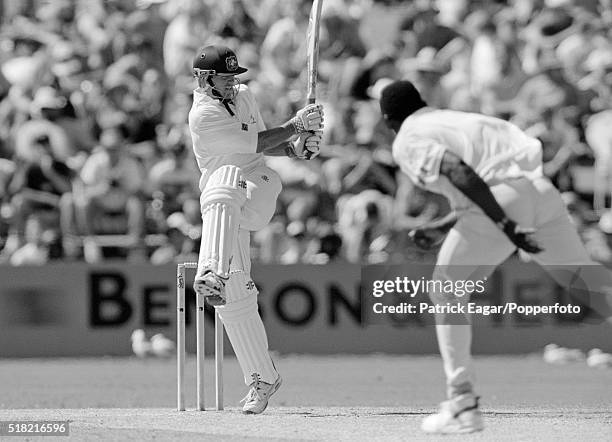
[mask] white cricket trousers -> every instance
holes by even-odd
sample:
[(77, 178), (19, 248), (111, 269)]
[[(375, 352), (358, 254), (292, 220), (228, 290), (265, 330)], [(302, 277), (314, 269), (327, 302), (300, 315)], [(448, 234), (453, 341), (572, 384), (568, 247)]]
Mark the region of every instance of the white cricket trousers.
[[(603, 287), (612, 287), (612, 275), (608, 270), (592, 261), (571, 222), (559, 192), (547, 178), (530, 179), (521, 178), (508, 181), (491, 187), (491, 191), (508, 216), (521, 226), (536, 228), (533, 237), (545, 251), (532, 255), (532, 259), (542, 266), (561, 284), (566, 287), (571, 283), (566, 272), (556, 273), (553, 266), (561, 266), (565, 269), (580, 268), (583, 272), (582, 277), (596, 293), (592, 302), (601, 311), (609, 312), (611, 298), (599, 295), (606, 292)], [(516, 248), (504, 234), (477, 206), (463, 214), (449, 233), (442, 245), (438, 255), (434, 277), (452, 281), (479, 280), (490, 275), (493, 270), (510, 256)], [(436, 333), (447, 381), (447, 393), (450, 398), (473, 390), (474, 381), (471, 354), (472, 325), (454, 325), (451, 320), (446, 323), (437, 317)], [(432, 301), (443, 305), (449, 301), (467, 303), (470, 296), (459, 298), (439, 293), (429, 293)]]
[[(254, 380), (254, 376), (267, 383), (274, 383), (278, 375), (269, 354), (267, 335), (258, 310), (257, 298), (258, 290), (251, 278), (250, 243), (250, 232), (262, 229), (268, 224), (275, 212), (277, 199), (282, 187), (279, 175), (269, 167), (258, 167), (244, 176), (247, 186), (247, 198), (241, 210), (238, 232), (232, 246), (232, 257), (229, 271), (230, 275), (225, 287), (226, 305), (216, 307), (242, 370), (245, 384), (250, 385)], [(199, 270), (204, 268), (204, 256), (201, 248)]]

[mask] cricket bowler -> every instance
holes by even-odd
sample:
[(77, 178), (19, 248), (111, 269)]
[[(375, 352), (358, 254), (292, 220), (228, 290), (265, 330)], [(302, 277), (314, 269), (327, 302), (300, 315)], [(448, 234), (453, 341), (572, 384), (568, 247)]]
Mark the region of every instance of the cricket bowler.
[[(610, 317), (612, 279), (608, 270), (592, 261), (571, 222), (559, 192), (542, 173), (542, 144), (509, 122), (480, 114), (436, 109), (427, 106), (414, 86), (408, 81), (395, 81), (384, 88), (379, 102), (384, 121), (396, 134), (392, 147), (394, 160), (415, 185), (446, 196), (454, 210), (446, 217), (436, 220), (412, 232), (416, 244), (426, 244), (440, 232), (448, 232), (439, 250), (433, 280), (453, 281), (482, 280), (518, 249), (528, 254), (564, 287), (570, 287), (578, 279), (587, 284), (585, 303), (604, 318)], [(436, 333), (446, 375), (448, 400), (442, 403), (439, 412), (424, 419), (422, 429), (429, 433), (466, 433), (483, 430), (483, 421), (474, 389), (474, 376), (471, 357), (472, 328), (468, 321), (456, 324), (441, 315), (436, 315)], [(446, 305), (449, 301), (468, 304), (469, 296), (431, 292), (429, 296), (434, 305)]]
[(296, 113), (295, 117), (278, 127), (266, 129), (254, 97), (246, 85), (240, 84), (237, 76), (248, 70), (239, 65), (236, 55), (229, 47), (218, 45), (202, 48), (193, 60), (193, 73), (197, 80), (197, 86), (193, 94), (193, 104), (189, 114), (189, 124), (195, 156), (201, 173), (199, 184), (202, 216), (202, 237), (194, 288), (198, 296), (204, 296), (208, 303), (215, 306), (222, 320), (244, 376), (245, 382), (250, 388), (244, 402), (243, 413), (258, 414), (265, 410), (270, 396), (275, 393), (281, 384), (281, 379), (269, 354), (267, 336), (258, 311), (257, 297), (258, 291), (251, 277), (251, 264), (249, 252), (250, 232), (259, 230), (268, 224), (275, 211), (277, 198), (281, 190), (280, 178), (275, 171), (265, 166), (264, 155), (295, 157), (308, 160), (318, 155), (323, 125), (323, 110), (320, 104), (308, 105)]

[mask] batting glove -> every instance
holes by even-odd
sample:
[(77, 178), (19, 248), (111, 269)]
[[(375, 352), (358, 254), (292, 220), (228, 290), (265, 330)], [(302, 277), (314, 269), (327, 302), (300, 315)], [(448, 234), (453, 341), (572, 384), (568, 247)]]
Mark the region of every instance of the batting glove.
[(315, 131), (313, 132), (308, 132), (301, 134), (295, 142), (291, 144), (290, 152), (288, 152), (288, 156), (306, 160), (310, 160), (318, 156), (320, 152), (321, 137), (322, 133), (321, 131)]
[(309, 104), (297, 112), (295, 116), (291, 121), (295, 129), (295, 133), (298, 134), (311, 131), (315, 131), (323, 129), (324, 116), (322, 104)]
[(505, 218), (503, 220), (497, 223), (498, 227), (502, 230), (514, 245), (519, 249), (523, 250), (528, 253), (535, 254), (539, 253), (544, 250), (529, 236), (536, 231), (535, 229), (525, 228), (522, 227), (512, 220)]

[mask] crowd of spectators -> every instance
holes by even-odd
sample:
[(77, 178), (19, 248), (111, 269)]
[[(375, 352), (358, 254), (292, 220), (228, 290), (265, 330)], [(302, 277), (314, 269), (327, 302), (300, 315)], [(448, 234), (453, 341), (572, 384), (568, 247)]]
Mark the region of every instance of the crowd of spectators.
[[(192, 94), (191, 61), (199, 47), (222, 42), (236, 50), (240, 63), (250, 70), (239, 78), (253, 89), (268, 127), (281, 123), (305, 102), (305, 39), (310, 3), (293, 0), (4, 0), (1, 4), (0, 65), (0, 263), (41, 264), (53, 259), (96, 261), (118, 257), (158, 264), (196, 259), (201, 233), (197, 168), (186, 123)], [(274, 218), (268, 227), (252, 235), (253, 259), (264, 262), (323, 264), (332, 261), (376, 263), (410, 259), (431, 260), (434, 256), (412, 246), (407, 231), (450, 210), (445, 199), (411, 186), (390, 159), (391, 133), (382, 125), (377, 104), (378, 93), (392, 79), (406, 78), (415, 81), (429, 105), (495, 115), (511, 121), (543, 141), (545, 172), (562, 191), (573, 218), (595, 260), (612, 262), (608, 238), (612, 233), (612, 214), (609, 210), (612, 151), (612, 2), (605, 0), (403, 1), (325, 0), (320, 45), (320, 100), (326, 108), (326, 128), (322, 156), (308, 162), (279, 157), (269, 158), (269, 165), (280, 173), (284, 186)]]

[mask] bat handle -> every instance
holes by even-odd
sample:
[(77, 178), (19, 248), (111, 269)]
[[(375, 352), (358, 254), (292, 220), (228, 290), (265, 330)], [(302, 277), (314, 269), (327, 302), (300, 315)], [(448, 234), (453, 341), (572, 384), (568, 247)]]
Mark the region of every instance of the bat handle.
[[(316, 100), (316, 97), (312, 94), (307, 96), (307, 104), (315, 104)], [(307, 131), (310, 133), (314, 135), (317, 132), (313, 130), (310, 131)]]

